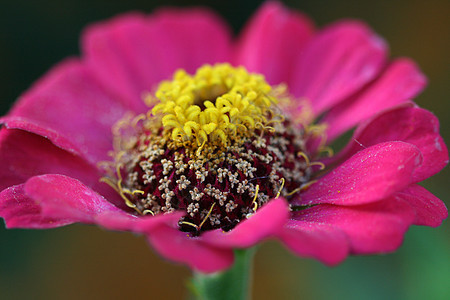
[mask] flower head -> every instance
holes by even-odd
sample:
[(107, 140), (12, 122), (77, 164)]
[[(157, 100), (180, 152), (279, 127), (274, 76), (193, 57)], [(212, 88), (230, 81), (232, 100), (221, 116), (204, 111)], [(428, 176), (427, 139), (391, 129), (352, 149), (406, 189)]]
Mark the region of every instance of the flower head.
[[(417, 183), (440, 171), (448, 163), (448, 152), (438, 131), (438, 122), (433, 115), (409, 101), (425, 86), (425, 78), (408, 58), (388, 62), (386, 44), (362, 23), (349, 21), (339, 22), (317, 32), (306, 17), (269, 1), (259, 11), (236, 42), (232, 42), (226, 28), (216, 16), (205, 10), (166, 10), (147, 16), (135, 14), (127, 15), (90, 27), (83, 36), (83, 57), (62, 62), (20, 98), (9, 114), (1, 119), (0, 144), (1, 174), (0, 214), (10, 228), (52, 228), (78, 222), (96, 224), (112, 230), (125, 230), (143, 234), (163, 256), (204, 272), (218, 271), (230, 266), (233, 260), (233, 249), (250, 247), (267, 238), (277, 238), (298, 255), (316, 258), (327, 264), (337, 264), (349, 254), (381, 253), (396, 250), (410, 224), (437, 226), (448, 216), (445, 205)], [(345, 148), (334, 156), (329, 145), (339, 136), (354, 127), (353, 137)]]
[[(181, 70), (176, 72), (172, 81), (165, 81), (160, 84), (154, 96), (148, 96), (150, 105), (156, 104), (148, 113), (120, 120), (114, 128), (114, 161), (106, 164), (106, 171), (111, 175), (102, 179), (116, 190), (128, 206), (132, 208), (140, 215), (166, 213), (182, 210), (187, 213), (179, 222), (180, 230), (199, 234), (203, 231), (219, 228), (228, 231), (249, 217), (270, 200), (282, 196), (291, 198), (310, 185), (314, 172), (325, 167), (324, 163), (311, 161), (308, 150), (317, 138), (314, 125), (295, 124), (280, 108), (283, 99), (288, 105), (291, 101), (283, 87), (272, 89), (262, 75), (249, 73), (243, 67), (235, 68), (228, 64), (204, 65), (192, 77)], [(303, 110), (297, 102), (299, 112)]]

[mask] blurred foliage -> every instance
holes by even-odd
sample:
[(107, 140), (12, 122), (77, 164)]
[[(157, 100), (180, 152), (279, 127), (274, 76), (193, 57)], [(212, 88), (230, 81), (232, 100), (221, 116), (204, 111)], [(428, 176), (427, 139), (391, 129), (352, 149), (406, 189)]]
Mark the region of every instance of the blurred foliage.
[[(189, 269), (164, 261), (147, 246), (144, 238), (125, 233), (108, 232), (91, 226), (75, 225), (47, 231), (17, 230), (5, 230), (2, 224), (0, 228), (0, 294), (2, 299), (118, 299), (124, 298), (141, 299), (178, 299), (186, 297), (185, 284), (189, 275)], [(269, 242), (259, 249), (256, 258), (253, 294), (255, 299), (450, 299), (450, 242), (449, 238), (450, 226), (448, 221), (438, 229), (413, 227), (405, 237), (404, 245), (394, 254), (351, 258), (337, 267), (328, 268), (315, 261), (294, 257), (277, 243)], [(0, 102), (2, 114), (6, 113), (13, 101), (54, 64), (68, 56), (78, 55), (78, 36), (87, 24), (130, 10), (150, 11), (162, 5), (184, 6), (199, 5), (212, 7), (230, 23), (236, 34), (254, 10), (260, 5), (260, 1), (195, 1), (81, 0), (61, 1), (3, 0), (0, 4)], [(336, 1), (331, 0), (299, 1), (291, 0), (284, 3), (307, 13), (320, 26), (344, 18), (357, 18), (363, 20), (388, 41), (393, 56), (408, 56), (415, 60), (429, 78), (429, 88), (416, 100), (420, 105), (434, 112), (441, 120), (441, 132), (448, 144), (450, 140), (449, 94), (450, 68), (450, 2), (446, 0), (421, 1), (417, 0), (380, 1), (358, 0)], [(425, 182), (425, 186), (449, 204), (449, 184), (450, 172), (447, 168), (441, 173)]]

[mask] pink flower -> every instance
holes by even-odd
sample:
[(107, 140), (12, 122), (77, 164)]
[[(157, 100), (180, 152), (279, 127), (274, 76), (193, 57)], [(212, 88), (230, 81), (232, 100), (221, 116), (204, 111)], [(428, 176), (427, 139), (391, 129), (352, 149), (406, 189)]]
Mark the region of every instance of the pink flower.
[[(201, 9), (179, 10), (162, 10), (151, 15), (129, 14), (89, 27), (82, 37), (82, 57), (69, 59), (54, 68), (21, 97), (9, 114), (1, 119), (0, 146), (1, 172), (0, 216), (4, 218), (8, 228), (53, 228), (77, 222), (98, 225), (108, 229), (130, 231), (146, 235), (151, 245), (163, 256), (203, 272), (214, 272), (229, 267), (233, 261), (233, 249), (250, 247), (267, 238), (277, 238), (297, 255), (315, 258), (329, 265), (337, 264), (350, 254), (386, 253), (400, 247), (404, 234), (410, 225), (439, 226), (448, 215), (444, 203), (416, 183), (438, 173), (448, 162), (448, 151), (439, 133), (438, 121), (433, 114), (417, 106), (410, 100), (424, 88), (426, 80), (413, 62), (403, 58), (388, 61), (387, 45), (363, 23), (342, 20), (317, 32), (308, 17), (286, 9), (276, 2), (268, 2), (258, 11), (237, 41), (233, 41), (227, 28), (216, 15)], [(347, 146), (334, 157), (320, 159), (327, 167), (325, 174), (316, 173), (317, 181), (302, 189), (297, 198), (275, 197), (227, 232), (220, 229), (202, 231), (197, 236), (181, 231), (179, 221), (187, 212), (181, 208), (171, 213), (141, 216), (128, 207), (112, 188), (99, 180), (106, 175), (97, 164), (111, 160), (107, 153), (113, 149), (113, 136), (111, 129), (127, 112), (146, 113), (148, 109), (142, 100), (144, 93), (152, 91), (159, 82), (170, 77), (176, 69), (183, 68), (190, 74), (205, 63), (229, 62), (234, 65), (242, 65), (252, 72), (263, 74), (271, 85), (285, 83), (296, 98), (311, 104), (311, 117), (327, 125), (326, 134), (328, 144), (345, 132), (356, 126), (353, 137)], [(318, 142), (313, 140), (306, 146), (310, 157), (318, 157)]]

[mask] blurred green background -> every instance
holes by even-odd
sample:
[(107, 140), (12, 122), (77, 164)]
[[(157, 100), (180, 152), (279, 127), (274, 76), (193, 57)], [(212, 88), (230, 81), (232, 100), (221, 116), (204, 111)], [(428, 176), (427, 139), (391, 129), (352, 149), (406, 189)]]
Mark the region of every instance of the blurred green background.
[[(46, 231), (8, 230), (0, 223), (0, 299), (182, 299), (187, 295), (184, 285), (189, 276), (189, 269), (160, 259), (146, 244), (144, 238), (127, 233), (108, 232), (92, 226), (75, 225)], [(352, 257), (337, 267), (328, 268), (315, 261), (295, 257), (276, 242), (265, 243), (258, 251), (255, 262), (253, 294), (255, 299), (450, 299), (450, 222), (446, 221), (439, 229), (413, 227), (406, 236), (403, 246), (394, 254), (378, 256)], [(67, 56), (78, 55), (78, 40), (80, 32), (87, 24), (130, 10), (152, 11), (155, 7), (166, 5), (182, 6), (199, 5), (212, 7), (228, 21), (236, 34), (259, 5), (260, 1), (178, 1), (98, 0), (46, 1), (2, 0), (0, 6), (0, 101), (2, 114), (6, 113), (14, 100), (53, 65)], [(441, 132), (446, 142), (450, 143), (450, 83), (450, 0), (428, 0), (377, 1), (361, 0), (335, 1), (331, 0), (289, 1), (284, 4), (305, 12), (320, 26), (342, 18), (357, 18), (363, 20), (388, 41), (393, 57), (406, 56), (416, 60), (429, 79), (429, 87), (417, 99), (418, 104), (432, 111), (441, 119)], [(450, 172), (448, 168), (423, 184), (449, 205), (449, 186)]]

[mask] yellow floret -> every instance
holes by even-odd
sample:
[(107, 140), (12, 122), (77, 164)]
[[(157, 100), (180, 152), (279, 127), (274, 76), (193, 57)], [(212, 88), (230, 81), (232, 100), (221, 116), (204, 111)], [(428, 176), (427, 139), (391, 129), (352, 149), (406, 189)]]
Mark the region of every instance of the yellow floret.
[(265, 80), (263, 75), (250, 73), (244, 67), (234, 67), (226, 64), (205, 65), (198, 69), (195, 75), (189, 75), (183, 70), (176, 71), (171, 81), (163, 81), (159, 86), (155, 94), (156, 100), (160, 102), (152, 108), (152, 115), (160, 116), (164, 132), (170, 136), (176, 144), (185, 145), (188, 140), (195, 149), (211, 146), (225, 146), (243, 136), (247, 136), (256, 129), (264, 128), (268, 121), (273, 115), (272, 106), (277, 102), (276, 98), (270, 96), (272, 88)]

